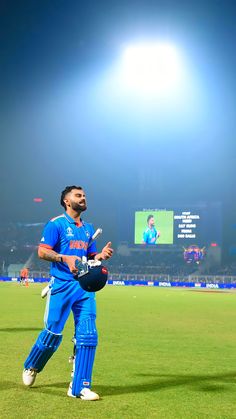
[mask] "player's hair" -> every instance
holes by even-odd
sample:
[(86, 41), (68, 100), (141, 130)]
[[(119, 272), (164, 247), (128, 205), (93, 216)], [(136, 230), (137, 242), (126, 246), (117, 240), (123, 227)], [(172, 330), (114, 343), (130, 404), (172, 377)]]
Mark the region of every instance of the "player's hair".
[(65, 209), (66, 209), (66, 205), (64, 201), (66, 195), (74, 189), (80, 190), (84, 190), (83, 189), (81, 186), (77, 186), (74, 185), (70, 186), (66, 186), (64, 190), (62, 191), (61, 196), (60, 203), (64, 208)]
[(150, 219), (154, 217), (151, 213), (147, 218), (147, 223), (149, 223)]

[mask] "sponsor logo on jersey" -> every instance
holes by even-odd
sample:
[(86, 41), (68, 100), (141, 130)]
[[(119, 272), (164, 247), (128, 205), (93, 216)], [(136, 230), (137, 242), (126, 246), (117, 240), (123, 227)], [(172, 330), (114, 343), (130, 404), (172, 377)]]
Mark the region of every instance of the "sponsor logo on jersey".
[(70, 240), (70, 249), (82, 249), (87, 250), (88, 246), (88, 243), (81, 240)]

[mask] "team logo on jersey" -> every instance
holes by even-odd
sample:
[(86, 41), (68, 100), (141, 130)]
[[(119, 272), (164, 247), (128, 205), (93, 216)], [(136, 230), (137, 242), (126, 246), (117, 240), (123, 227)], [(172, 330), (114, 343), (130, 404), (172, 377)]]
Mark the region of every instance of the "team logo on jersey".
[(89, 239), (90, 238), (90, 234), (86, 229), (85, 231), (86, 235)]
[(67, 234), (65, 235), (70, 236), (74, 236), (73, 229), (70, 227), (69, 226), (66, 230), (66, 231)]
[(42, 236), (41, 242), (44, 242), (45, 240), (44, 236), (43, 238)]

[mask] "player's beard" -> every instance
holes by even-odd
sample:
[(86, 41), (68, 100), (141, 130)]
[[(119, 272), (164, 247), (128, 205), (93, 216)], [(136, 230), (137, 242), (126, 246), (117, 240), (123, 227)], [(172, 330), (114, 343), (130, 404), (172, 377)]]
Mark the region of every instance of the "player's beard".
[(72, 201), (71, 204), (71, 208), (75, 211), (80, 213), (81, 212), (85, 211), (87, 208), (86, 203), (84, 200), (84, 205), (81, 205), (77, 203)]

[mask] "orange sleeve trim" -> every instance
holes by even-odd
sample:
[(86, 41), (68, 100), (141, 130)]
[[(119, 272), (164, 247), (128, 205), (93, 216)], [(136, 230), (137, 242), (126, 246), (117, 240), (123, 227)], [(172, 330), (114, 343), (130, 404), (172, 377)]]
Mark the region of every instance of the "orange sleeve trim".
[(52, 249), (53, 247), (49, 245), (45, 244), (41, 244), (40, 242), (39, 247), (49, 248), (47, 249)]

